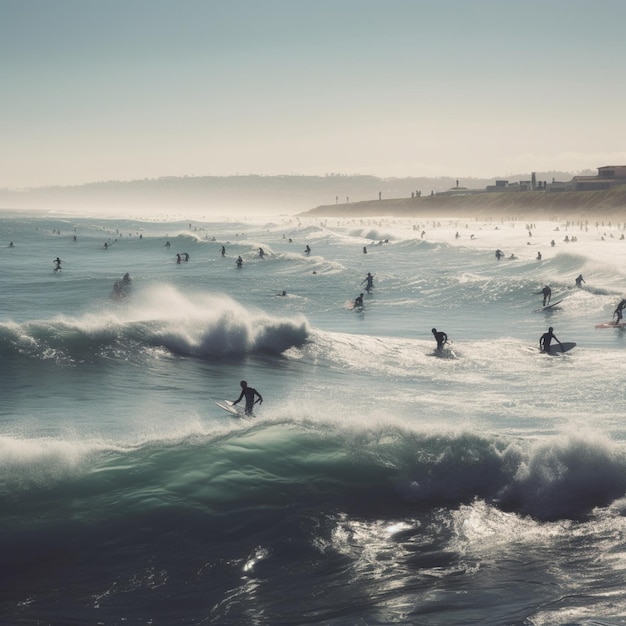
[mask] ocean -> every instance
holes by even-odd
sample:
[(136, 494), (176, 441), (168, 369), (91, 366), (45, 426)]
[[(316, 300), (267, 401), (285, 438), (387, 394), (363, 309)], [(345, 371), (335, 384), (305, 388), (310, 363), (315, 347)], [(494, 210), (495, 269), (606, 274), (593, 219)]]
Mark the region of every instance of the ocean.
[[(520, 219), (377, 218), (347, 219), (289, 215), (215, 218), (165, 215), (117, 217), (0, 212), (0, 392), (0, 552), (1, 558), (0, 623), (43, 625), (125, 624), (548, 625), (626, 625), (626, 398), (624, 387), (626, 332), (618, 327), (601, 328), (626, 293), (626, 224), (587, 220), (525, 222)], [(252, 417), (233, 417), (214, 403), (238, 398), (242, 379), (263, 395)], [(561, 342), (577, 342), (573, 350), (555, 357), (538, 352), (539, 337), (551, 326)], [(442, 354), (436, 354), (432, 327), (447, 333), (450, 342)], [(540, 290), (549, 284), (556, 307), (544, 310)], [(113, 286), (129, 273), (129, 293), (117, 297)], [(351, 303), (363, 291), (364, 307), (352, 310)], [(370, 271), (375, 286), (368, 294), (363, 282)]]

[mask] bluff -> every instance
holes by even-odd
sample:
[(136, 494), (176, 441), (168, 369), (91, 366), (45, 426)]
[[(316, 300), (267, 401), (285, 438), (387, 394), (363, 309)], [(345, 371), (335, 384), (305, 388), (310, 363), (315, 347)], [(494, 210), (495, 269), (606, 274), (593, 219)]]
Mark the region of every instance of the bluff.
[(607, 219), (626, 220), (626, 185), (622, 185), (609, 190), (560, 192), (534, 191), (489, 192), (460, 195), (436, 195), (421, 197), (363, 201), (319, 206), (299, 214), (303, 217), (349, 217), (383, 216), (403, 218), (437, 216), (446, 217), (469, 218), (509, 217), (522, 220), (527, 219)]

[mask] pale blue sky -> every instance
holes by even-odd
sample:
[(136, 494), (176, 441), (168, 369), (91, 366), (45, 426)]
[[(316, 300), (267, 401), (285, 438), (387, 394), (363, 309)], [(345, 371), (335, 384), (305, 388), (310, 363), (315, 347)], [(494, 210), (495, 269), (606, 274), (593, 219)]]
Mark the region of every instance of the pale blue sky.
[(0, 188), (188, 175), (361, 173), (382, 176), (497, 176), (541, 170), (578, 170), (626, 162), (625, 0), (0, 0)]

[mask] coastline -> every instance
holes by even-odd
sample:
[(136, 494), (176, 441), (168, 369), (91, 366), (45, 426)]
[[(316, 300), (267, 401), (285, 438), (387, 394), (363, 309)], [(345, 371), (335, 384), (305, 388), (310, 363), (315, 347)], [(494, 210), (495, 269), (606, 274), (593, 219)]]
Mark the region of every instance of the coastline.
[(556, 220), (567, 218), (594, 220), (599, 219), (626, 219), (626, 184), (609, 190), (568, 192), (548, 192), (536, 191), (499, 193), (495, 192), (451, 196), (437, 195), (423, 197), (365, 201), (319, 206), (298, 215), (302, 217), (364, 217), (383, 216), (400, 218), (423, 217), (437, 215), (456, 218), (489, 217), (505, 217), (522, 220), (527, 219)]

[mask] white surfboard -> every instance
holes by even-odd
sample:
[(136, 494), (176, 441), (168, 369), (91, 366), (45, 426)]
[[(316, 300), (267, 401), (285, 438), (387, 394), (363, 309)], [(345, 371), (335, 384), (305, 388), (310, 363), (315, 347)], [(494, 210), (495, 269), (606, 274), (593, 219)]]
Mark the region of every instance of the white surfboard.
[(241, 416), (244, 414), (244, 409), (238, 405), (234, 405), (231, 401), (225, 400), (221, 401), (216, 401), (215, 404), (232, 415)]
[(536, 312), (543, 311), (552, 309), (558, 305), (562, 302), (563, 302), (563, 298), (552, 303), (535, 310), (533, 311)]
[(444, 348), (440, 350), (436, 349), (431, 353), (428, 354), (428, 356), (432, 356), (440, 358), (449, 359), (454, 359), (458, 358), (454, 351), (449, 348)]

